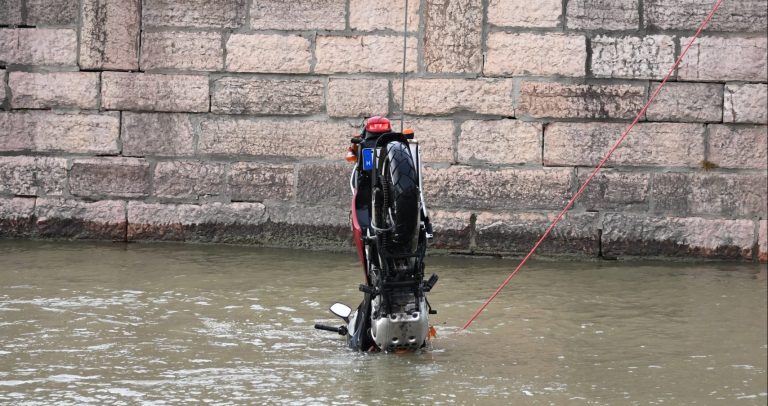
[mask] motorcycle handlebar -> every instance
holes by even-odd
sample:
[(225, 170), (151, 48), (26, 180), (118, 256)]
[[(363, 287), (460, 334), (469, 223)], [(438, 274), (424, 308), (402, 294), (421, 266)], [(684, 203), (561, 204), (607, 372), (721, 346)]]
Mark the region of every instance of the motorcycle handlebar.
[(316, 323), (314, 326), (315, 329), (333, 332), (335, 332), (343, 336), (347, 334), (347, 328), (344, 326), (334, 327)]

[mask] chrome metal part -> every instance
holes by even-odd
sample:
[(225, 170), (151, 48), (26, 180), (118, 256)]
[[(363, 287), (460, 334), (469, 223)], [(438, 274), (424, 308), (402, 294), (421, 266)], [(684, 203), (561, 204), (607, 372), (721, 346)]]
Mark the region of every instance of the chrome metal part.
[(393, 351), (401, 349), (405, 349), (412, 350), (420, 348), (425, 344), (429, 328), (428, 311), (425, 299), (423, 295), (419, 300), (417, 308), (413, 302), (411, 308), (407, 308), (402, 312), (397, 312), (387, 315), (383, 315), (376, 311), (380, 302), (378, 296), (373, 302), (374, 314), (380, 317), (372, 319), (371, 334), (377, 346), (384, 351)]

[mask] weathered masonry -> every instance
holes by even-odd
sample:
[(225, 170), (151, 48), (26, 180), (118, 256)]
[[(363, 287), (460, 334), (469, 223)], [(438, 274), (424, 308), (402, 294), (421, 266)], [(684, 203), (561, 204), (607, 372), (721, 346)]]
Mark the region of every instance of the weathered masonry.
[[(527, 250), (644, 103), (712, 5), (713, 0), (409, 0), (405, 102), (400, 99), (405, 0), (0, 0), (0, 236), (7, 238), (48, 238), (203, 241), (337, 249), (350, 247), (348, 167), (342, 160), (347, 143), (365, 115), (399, 116), (402, 109), (426, 152), (426, 197), (436, 225), (436, 247), (455, 252), (516, 253)], [(728, 0), (644, 118), (540, 252), (545, 255), (767, 258), (767, 26), (767, 0)]]

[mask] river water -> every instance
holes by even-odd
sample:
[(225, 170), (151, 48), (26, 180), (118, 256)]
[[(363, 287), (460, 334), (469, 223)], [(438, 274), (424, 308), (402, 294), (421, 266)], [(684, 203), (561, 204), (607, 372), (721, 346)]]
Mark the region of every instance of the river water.
[(430, 300), (439, 313), (431, 317), (439, 334), (426, 351), (406, 354), (366, 354), (351, 352), (338, 335), (312, 329), (315, 322), (337, 323), (325, 309), (336, 299), (356, 306), (361, 272), (354, 255), (210, 245), (76, 243), (0, 241), (0, 404), (29, 405), (142, 404), (356, 404), (687, 405), (766, 405), (766, 266), (742, 263), (598, 262), (531, 262), (466, 332), (457, 330), (517, 263), (512, 260), (445, 257), (428, 257), (427, 270), (441, 276)]

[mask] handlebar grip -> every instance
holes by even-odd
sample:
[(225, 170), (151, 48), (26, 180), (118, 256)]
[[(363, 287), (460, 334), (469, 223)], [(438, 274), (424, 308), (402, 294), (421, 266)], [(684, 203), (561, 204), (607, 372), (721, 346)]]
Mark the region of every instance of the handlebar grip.
[(334, 332), (340, 335), (346, 335), (348, 331), (346, 327), (345, 326), (335, 327), (325, 325), (317, 323), (314, 326), (315, 329), (327, 331)]

